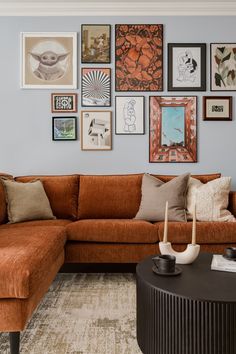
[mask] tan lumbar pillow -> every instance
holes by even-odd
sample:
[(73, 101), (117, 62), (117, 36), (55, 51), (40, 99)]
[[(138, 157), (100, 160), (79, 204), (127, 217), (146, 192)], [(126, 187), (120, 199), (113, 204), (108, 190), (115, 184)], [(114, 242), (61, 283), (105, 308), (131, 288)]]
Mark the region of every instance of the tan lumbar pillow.
[(38, 180), (27, 183), (18, 182), (9, 180), (1, 179), (5, 190), (6, 196), (9, 223), (14, 223), (33, 220), (46, 219), (55, 219), (47, 196), (44, 189), (42, 182)]
[(229, 210), (227, 210), (228, 205), (230, 188), (231, 184), (231, 177), (224, 177), (218, 178), (209, 182), (205, 184), (196, 179), (191, 177), (189, 181), (187, 196), (187, 213), (188, 219), (192, 219), (193, 211), (196, 202), (196, 217), (198, 221), (231, 221), (235, 222), (236, 220)]
[(189, 177), (189, 173), (187, 173), (174, 178), (170, 181), (165, 183), (156, 177), (145, 174), (142, 181), (142, 197), (139, 210), (134, 219), (141, 219), (154, 222), (157, 221), (163, 221), (164, 219), (166, 201), (168, 201), (169, 210), (168, 213), (168, 217), (170, 221), (186, 221), (186, 196), (188, 184)]

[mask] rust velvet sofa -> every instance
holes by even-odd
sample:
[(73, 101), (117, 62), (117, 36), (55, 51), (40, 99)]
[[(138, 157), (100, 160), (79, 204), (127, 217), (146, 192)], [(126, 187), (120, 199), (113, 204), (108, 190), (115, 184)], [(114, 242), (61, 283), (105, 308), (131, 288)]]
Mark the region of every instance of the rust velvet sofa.
[[(142, 220), (133, 220), (139, 208), (141, 193), (142, 174), (134, 175), (100, 176), (71, 175), (67, 176), (29, 176), (15, 177), (16, 181), (27, 182), (38, 178), (42, 181), (56, 220), (43, 220), (31, 221), (14, 224), (8, 224), (7, 215), (7, 207), (3, 188), (0, 183), (0, 332), (10, 332), (11, 354), (19, 353), (19, 345), (20, 333), (25, 327), (33, 312), (63, 264), (92, 263), (137, 263), (145, 257), (159, 252), (158, 244), (163, 235), (163, 222), (153, 223)], [(201, 246), (201, 251), (222, 253), (226, 246), (236, 246), (236, 223), (198, 222), (197, 227), (197, 241)], [(191, 223), (169, 222), (169, 239), (176, 250), (182, 250), (191, 239)], [(230, 192), (229, 209), (236, 216), (236, 192)], [(219, 174), (193, 176), (205, 183), (221, 176)], [(174, 176), (155, 175), (165, 182), (170, 180)], [(8, 178), (13, 179), (13, 176), (4, 174)]]

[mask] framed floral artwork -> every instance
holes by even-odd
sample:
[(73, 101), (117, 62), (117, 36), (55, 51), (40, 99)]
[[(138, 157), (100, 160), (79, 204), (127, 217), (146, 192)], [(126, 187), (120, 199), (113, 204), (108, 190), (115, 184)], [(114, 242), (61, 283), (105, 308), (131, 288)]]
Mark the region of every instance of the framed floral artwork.
[(148, 24), (134, 25), (120, 24), (115, 26), (115, 66), (116, 70), (115, 77), (115, 81), (116, 91), (163, 91), (163, 25), (159, 24), (150, 25)]
[(83, 24), (81, 27), (81, 59), (82, 63), (102, 63), (106, 64), (111, 62), (111, 50), (110, 46), (111, 34), (111, 26), (104, 24)]
[(112, 125), (111, 118), (111, 111), (81, 111), (81, 149), (84, 150), (91, 151), (100, 150), (104, 151), (112, 149), (112, 134), (111, 129)]
[(211, 91), (236, 91), (236, 43), (211, 43)]
[(212, 121), (231, 121), (232, 119), (232, 96), (204, 96), (203, 99), (203, 120)]
[(28, 33), (21, 33), (21, 88), (32, 89), (52, 89), (50, 88), (64, 89), (77, 88), (77, 33), (73, 32), (46, 32), (34, 32)]
[(168, 91), (206, 91), (206, 44), (188, 43), (168, 43)]
[(52, 113), (66, 113), (70, 112), (71, 113), (77, 112), (77, 94), (75, 93), (52, 93), (51, 96), (51, 109)]
[(171, 162), (175, 163), (182, 162), (197, 162), (197, 138), (196, 109), (197, 96), (174, 96), (150, 96), (150, 105), (149, 109), (150, 115), (149, 146), (149, 161), (163, 163)]
[(115, 113), (116, 111), (115, 120), (115, 133), (118, 135), (139, 135), (144, 134), (144, 96), (115, 96)]
[(82, 103), (81, 101), (82, 106), (98, 107), (111, 106), (111, 68), (82, 68), (82, 90), (81, 94), (82, 98)]
[(77, 117), (53, 117), (52, 120), (52, 139), (56, 141), (60, 141), (77, 140)]

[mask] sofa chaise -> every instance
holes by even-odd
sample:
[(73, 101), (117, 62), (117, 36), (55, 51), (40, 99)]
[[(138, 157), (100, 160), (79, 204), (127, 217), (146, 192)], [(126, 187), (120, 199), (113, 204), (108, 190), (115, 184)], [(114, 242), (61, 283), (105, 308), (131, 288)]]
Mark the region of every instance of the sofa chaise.
[[(163, 238), (163, 222), (152, 223), (142, 220), (133, 220), (139, 208), (141, 197), (142, 174), (134, 175), (98, 176), (81, 175), (59, 176), (27, 176), (15, 177), (15, 181), (28, 182), (38, 178), (42, 181), (56, 220), (40, 220), (9, 224), (7, 218), (7, 207), (3, 188), (0, 183), (0, 332), (10, 332), (11, 354), (19, 353), (20, 332), (24, 329), (33, 312), (48, 289), (53, 280), (63, 264), (69, 264), (126, 263), (135, 264), (147, 256), (159, 253), (158, 243)], [(200, 222), (197, 225), (197, 241), (201, 246), (201, 251), (222, 253), (226, 246), (236, 246), (236, 223)], [(191, 222), (169, 222), (169, 239), (176, 250), (183, 250), (191, 239)], [(229, 210), (236, 216), (236, 192), (230, 192)], [(205, 183), (221, 176), (220, 174), (193, 176)], [(169, 180), (175, 176), (154, 175), (165, 182)], [(5, 174), (6, 178), (13, 179), (13, 176)]]

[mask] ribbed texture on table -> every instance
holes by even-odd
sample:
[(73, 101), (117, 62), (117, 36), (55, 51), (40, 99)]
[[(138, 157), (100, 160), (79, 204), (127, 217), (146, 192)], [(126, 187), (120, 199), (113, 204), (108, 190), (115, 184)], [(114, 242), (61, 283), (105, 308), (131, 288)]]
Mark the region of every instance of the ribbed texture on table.
[(222, 303), (191, 300), (174, 295), (165, 293), (158, 289), (152, 287), (137, 277), (137, 335), (139, 346), (144, 354), (236, 354), (236, 303)]

